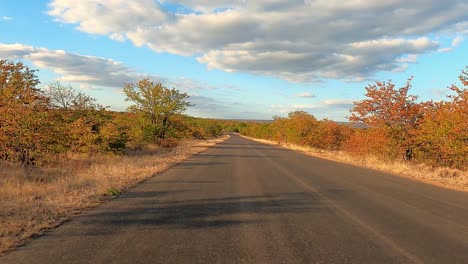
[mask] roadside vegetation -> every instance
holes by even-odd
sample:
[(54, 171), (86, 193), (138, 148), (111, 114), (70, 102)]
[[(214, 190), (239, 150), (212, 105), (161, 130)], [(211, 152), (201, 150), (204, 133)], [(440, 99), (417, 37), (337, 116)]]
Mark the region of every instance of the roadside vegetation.
[(72, 215), (86, 208), (97, 205), (103, 200), (116, 195), (139, 182), (223, 140), (221, 124), (214, 120), (190, 117), (183, 113), (190, 104), (188, 95), (148, 79), (144, 79), (135, 84), (128, 84), (122, 89), (131, 105), (126, 112), (115, 112), (97, 103), (95, 99), (72, 87), (58, 82), (41, 85), (35, 71), (20, 62), (0, 60), (0, 253), (28, 238), (59, 224)]
[(60, 224), (69, 217), (120, 193), (144, 179), (148, 178), (220, 141), (223, 130), (235, 132), (254, 138), (276, 143), (326, 158), (359, 164), (428, 180), (460, 189), (468, 189), (468, 90), (468, 68), (460, 74), (461, 85), (449, 86), (450, 95), (443, 101), (419, 102), (416, 96), (410, 94), (411, 79), (400, 89), (391, 82), (377, 82), (366, 87), (366, 99), (355, 103), (350, 116), (351, 125), (337, 123), (330, 120), (319, 120), (309, 113), (298, 111), (290, 113), (287, 117), (276, 117), (269, 123), (225, 121), (190, 117), (183, 113), (191, 104), (188, 95), (148, 79), (124, 86), (123, 91), (130, 106), (126, 112), (112, 111), (81, 91), (59, 82), (41, 85), (35, 71), (20, 62), (0, 60), (0, 253), (28, 238)]
[(312, 115), (302, 111), (291, 112), (287, 117), (275, 117), (271, 123), (237, 122), (225, 122), (226, 129), (250, 137), (278, 143), (287, 147), (323, 157), (367, 166), (430, 181), (459, 189), (468, 189), (468, 84), (468, 67), (460, 74), (461, 85), (453, 85), (447, 89), (447, 99), (437, 102), (431, 101), (423, 102), (417, 101), (418, 97), (410, 94), (411, 77), (403, 87), (398, 88), (390, 81), (371, 84), (366, 87), (365, 100), (355, 102), (349, 118), (350, 124), (341, 124), (328, 120), (318, 120)]

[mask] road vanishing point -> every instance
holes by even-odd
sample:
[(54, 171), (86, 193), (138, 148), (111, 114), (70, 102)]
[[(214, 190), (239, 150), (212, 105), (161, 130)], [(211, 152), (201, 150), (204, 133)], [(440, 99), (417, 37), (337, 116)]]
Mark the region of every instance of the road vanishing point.
[(26, 244), (0, 258), (0, 263), (231, 263), (463, 263), (468, 263), (468, 193), (446, 189), (395, 175), (308, 156), (294, 151), (249, 140), (233, 134), (229, 139), (140, 184), (112, 200), (63, 224), (40, 238), (30, 240)]

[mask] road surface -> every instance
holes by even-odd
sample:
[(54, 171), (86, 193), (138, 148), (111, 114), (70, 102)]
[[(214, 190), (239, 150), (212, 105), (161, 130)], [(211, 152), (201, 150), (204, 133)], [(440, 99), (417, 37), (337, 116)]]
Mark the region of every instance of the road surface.
[(55, 230), (0, 258), (1, 263), (268, 263), (468, 263), (468, 194), (438, 187), (385, 173), (319, 159), (281, 148), (262, 144), (232, 135), (230, 139), (137, 186), (119, 197), (61, 226)]

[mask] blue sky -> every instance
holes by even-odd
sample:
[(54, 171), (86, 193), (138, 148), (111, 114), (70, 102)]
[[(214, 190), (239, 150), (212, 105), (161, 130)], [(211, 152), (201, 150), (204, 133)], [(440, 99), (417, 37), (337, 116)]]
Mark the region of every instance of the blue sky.
[(353, 101), (363, 99), (366, 85), (376, 80), (391, 80), (402, 86), (408, 77), (414, 75), (412, 93), (420, 96), (421, 100), (441, 100), (448, 94), (447, 86), (458, 82), (457, 77), (468, 63), (468, 45), (466, 40), (468, 31), (468, 4), (465, 0), (363, 1), (303, 0), (278, 1), (274, 0), (243, 1), (173, 0), (90, 0), (0, 1), (0, 58), (24, 61), (32, 67), (40, 70), (38, 74), (44, 86), (56, 79), (84, 91), (115, 110), (123, 110), (127, 107), (121, 89), (125, 83), (132, 83), (142, 78), (151, 78), (188, 93), (195, 106), (188, 110), (189, 114), (203, 117), (249, 119), (267, 119), (296, 110), (304, 110), (320, 118), (345, 121)]

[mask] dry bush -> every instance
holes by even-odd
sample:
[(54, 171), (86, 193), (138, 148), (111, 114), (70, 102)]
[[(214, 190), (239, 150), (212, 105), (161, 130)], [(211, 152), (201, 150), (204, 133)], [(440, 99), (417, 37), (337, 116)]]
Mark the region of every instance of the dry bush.
[(173, 148), (177, 146), (178, 145), (178, 141), (174, 139), (168, 138), (164, 139), (160, 139), (156, 141), (156, 144), (159, 146), (166, 148)]
[(150, 145), (140, 150), (129, 151), (123, 156), (111, 155), (93, 155), (75, 154), (66, 156), (68, 162), (57, 168), (27, 168), (7, 163), (0, 163), (0, 253), (17, 244), (23, 240), (59, 224), (71, 216), (87, 208), (95, 206), (113, 194), (119, 193), (142, 181), (227, 138), (203, 141), (199, 140), (182, 141), (179, 146), (172, 148), (165, 148), (155, 145)]

